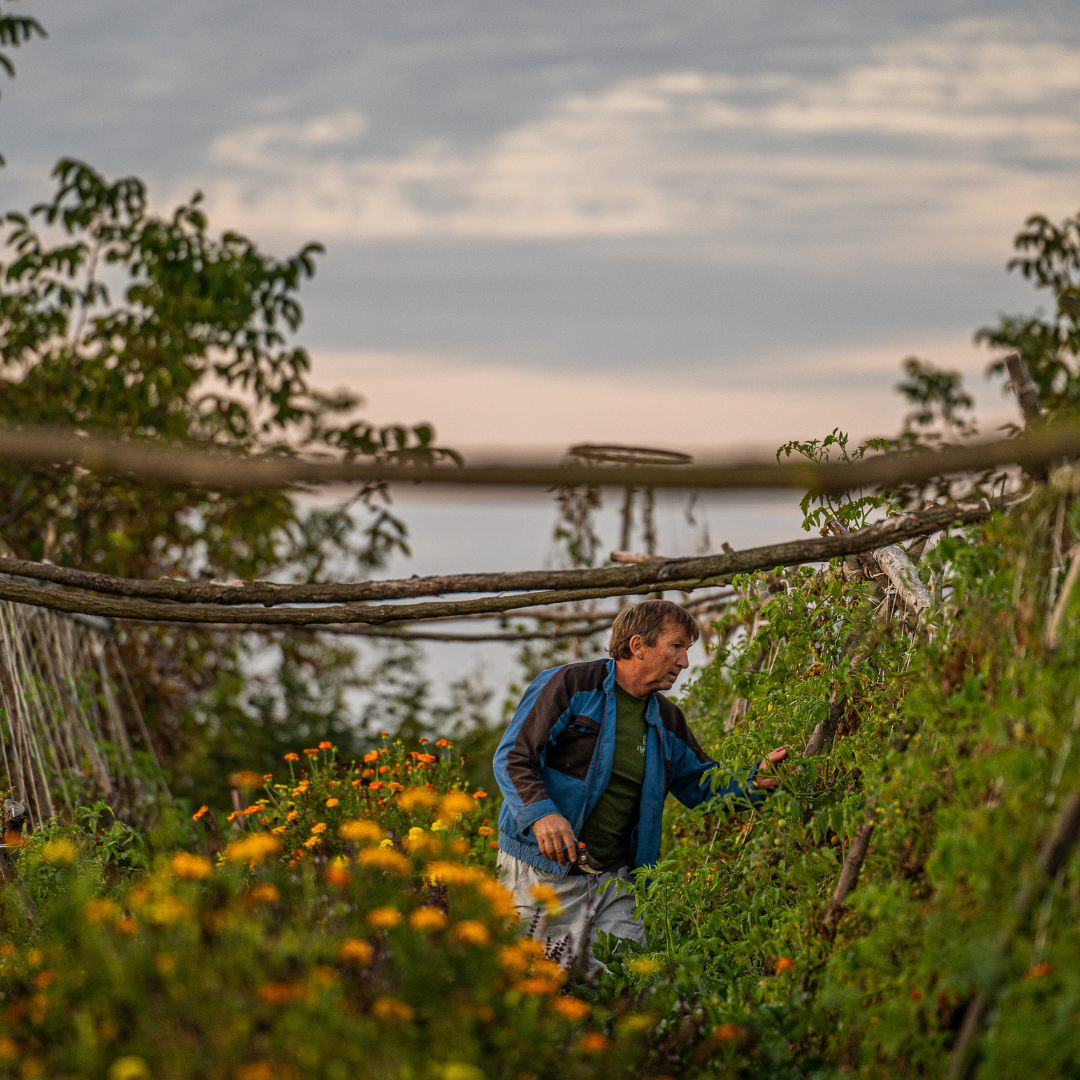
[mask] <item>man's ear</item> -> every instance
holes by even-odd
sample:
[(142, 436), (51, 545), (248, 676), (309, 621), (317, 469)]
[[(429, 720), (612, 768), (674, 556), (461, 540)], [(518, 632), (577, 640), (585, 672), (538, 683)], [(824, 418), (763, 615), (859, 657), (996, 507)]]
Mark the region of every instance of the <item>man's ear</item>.
[(643, 636), (637, 633), (631, 637), (628, 643), (629, 649), (633, 658), (643, 659), (645, 644)]

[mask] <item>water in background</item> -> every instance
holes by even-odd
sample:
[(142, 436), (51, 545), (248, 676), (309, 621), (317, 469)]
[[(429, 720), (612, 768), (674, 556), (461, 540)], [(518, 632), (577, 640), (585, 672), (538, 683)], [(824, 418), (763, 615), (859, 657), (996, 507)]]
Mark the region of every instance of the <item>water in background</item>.
[[(412, 558), (396, 557), (381, 577), (550, 568), (560, 564), (553, 536), (557, 509), (550, 493), (420, 491), (398, 488), (393, 499), (396, 512), (409, 524)], [(700, 493), (688, 516), (689, 496), (683, 492), (657, 492), (655, 514), (658, 554), (683, 556), (720, 551), (724, 541), (739, 549), (806, 537), (795, 493)], [(517, 672), (518, 643), (449, 644), (425, 642), (423, 648), (436, 699), (443, 700), (449, 681), (467, 672), (480, 671), (487, 686), (495, 690), (492, 711), (500, 708), (506, 687)], [(598, 518), (597, 534), (603, 539), (600, 562), (619, 541), (621, 494), (608, 493)], [(447, 631), (497, 629), (497, 623), (474, 622), (436, 625)], [(695, 644), (690, 654), (692, 666), (705, 660), (703, 647)], [(644, 550), (638, 529), (633, 550)]]

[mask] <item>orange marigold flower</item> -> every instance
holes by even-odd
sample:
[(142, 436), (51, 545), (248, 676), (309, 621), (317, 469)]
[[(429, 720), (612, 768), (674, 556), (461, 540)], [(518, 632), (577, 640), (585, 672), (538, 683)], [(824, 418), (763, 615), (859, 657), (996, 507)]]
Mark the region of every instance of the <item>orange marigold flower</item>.
[(318, 754), (318, 748), (305, 748), (302, 753), (309, 756), (314, 756)]
[(437, 740), (435, 744), (436, 748), (443, 748), (452, 746), (452, 743), (444, 738), (440, 738), (442, 739)]
[(129, 917), (125, 917), (116, 924), (116, 928), (122, 932), (129, 935), (135, 935), (138, 931), (138, 925), (135, 920)]
[(384, 774), (390, 770), (390, 766), (384, 765), (379, 767), (378, 772), (380, 775)]
[(794, 969), (796, 965), (794, 961), (785, 956), (781, 956), (776, 962), (774, 969), (774, 973), (779, 974)]
[(397, 803), (400, 808), (406, 811), (412, 811), (418, 807), (429, 808), (435, 805), (438, 798), (424, 787), (414, 787), (404, 791), (398, 796)]
[(437, 756), (427, 753), (419, 753), (415, 755), (417, 761), (427, 764), (432, 764), (438, 761)]
[(387, 786), (388, 790), (395, 791), (403, 791), (405, 786), (400, 783), (395, 781), (390, 781)]
[(713, 1032), (712, 1037), (715, 1041), (730, 1041), (738, 1039), (742, 1036), (743, 1032), (740, 1025), (730, 1023), (726, 1023), (718, 1026)]
[(476, 803), (471, 795), (467, 795), (463, 792), (448, 792), (443, 797), (438, 808), (442, 814), (447, 815), (459, 813), (472, 813), (476, 808)]
[(345, 859), (338, 857), (331, 862), (325, 873), (325, 877), (328, 883), (340, 887), (345, 887), (351, 883), (351, 875), (347, 867), (347, 863)]
[(1029, 980), (1045, 977), (1053, 971), (1053, 966), (1048, 963), (1041, 963), (1034, 966), (1025, 974), (1024, 979)]
[(540, 977), (530, 977), (515, 984), (514, 989), (520, 993), (537, 996), (552, 995), (557, 994), (560, 988), (560, 983), (554, 980)]
[(377, 1019), (390, 1022), (405, 1023), (411, 1021), (415, 1014), (413, 1008), (405, 1003), (393, 998), (384, 997), (376, 1000), (372, 1007), (372, 1013)]
[(317, 835), (323, 833), (327, 827), (325, 822), (319, 822), (312, 826), (311, 831), (312, 834)]
[(353, 962), (365, 967), (371, 964), (373, 956), (373, 950), (369, 943), (360, 939), (346, 939), (341, 944), (338, 955), (340, 960)]
[(490, 942), (490, 934), (486, 925), (478, 920), (464, 920), (455, 925), (452, 932), (453, 939), (462, 944), (483, 946)]
[(252, 903), (275, 903), (279, 901), (280, 897), (278, 889), (273, 885), (269, 883), (262, 883), (252, 888), (246, 895), (246, 900)]
[(328, 741), (323, 741), (318, 744), (318, 749), (323, 750), (333, 749), (333, 744)]
[(173, 872), (177, 877), (195, 879), (202, 879), (209, 878), (213, 872), (213, 868), (209, 859), (201, 855), (179, 852), (172, 857), (171, 866)]
[(208, 812), (209, 808), (207, 805), (202, 805), (199, 810), (192, 815), (192, 819), (197, 821), (201, 818)]
[(9, 1060), (14, 1060), (18, 1058), (19, 1054), (18, 1044), (12, 1039), (6, 1036), (0, 1038), (0, 1059)]
[(87, 902), (83, 910), (85, 921), (90, 924), (106, 920), (112, 921), (120, 912), (112, 901), (96, 899)]
[(296, 983), (292, 984), (284, 983), (266, 983), (259, 987), (258, 995), (261, 1001), (266, 1004), (277, 1005), (285, 1005), (294, 1001), (306, 999), (309, 995), (308, 988), (302, 984)]
[(917, 988), (912, 988), (909, 992), (910, 998), (918, 1004), (921, 1004), (923, 1000), (923, 993)]
[(299, 755), (293, 752), (289, 752), (284, 755), (284, 760), (292, 762), (295, 761), (299, 761)]
[(302, 843), (304, 847), (310, 849), (319, 844), (321, 840), (319, 836), (315, 835), (310, 837)]
[(229, 779), (232, 786), (243, 788), (254, 788), (259, 786), (262, 782), (262, 775), (249, 770), (242, 770), (231, 774)]
[(280, 835), (287, 831), (287, 825), (283, 825), (273, 828), (270, 832), (275, 835)]
[(384, 739), (389, 738), (390, 734), (387, 730), (379, 732), (379, 736)]
[(583, 1019), (590, 1014), (591, 1008), (585, 1001), (572, 997), (560, 996), (553, 999), (549, 1005), (552, 1010), (568, 1020), (574, 1021)]
[(488, 826), (482, 826), (478, 828), (478, 835), (485, 837), (491, 836), (495, 834), (495, 829)]
[(399, 852), (392, 848), (372, 847), (363, 850), (358, 857), (358, 863), (362, 866), (381, 871), (393, 873), (403, 877), (409, 872), (410, 866), (409, 860)]
[(578, 1043), (578, 1050), (583, 1053), (604, 1053), (610, 1048), (611, 1042), (608, 1038), (598, 1033), (589, 1033), (581, 1037)]
[(378, 751), (371, 751), (364, 755), (363, 760), (366, 763), (372, 763), (376, 761), (379, 757)]
[(410, 925), (416, 930), (426, 932), (440, 930), (446, 927), (448, 923), (448, 918), (445, 912), (435, 906), (424, 906), (413, 911), (409, 918)]
[(384, 906), (372, 910), (367, 917), (368, 922), (376, 929), (388, 929), (397, 926), (402, 920), (402, 915), (396, 908)]
[(339, 805), (339, 800), (336, 798), (330, 798), (326, 800), (325, 805), (328, 809)]
[(482, 790), (478, 790), (473, 793), (473, 797), (477, 799), (483, 799), (488, 797), (488, 793)]
[(343, 839), (368, 843), (377, 843), (383, 839), (385, 835), (384, 830), (374, 821), (364, 819), (344, 822), (339, 829), (339, 834)]
[(382, 781), (373, 781), (369, 786), (369, 790), (374, 791), (381, 789), (384, 785)]
[(490, 849), (496, 850), (500, 847), (498, 841), (492, 841), (489, 845)]
[(530, 891), (532, 898), (538, 902), (541, 906), (545, 907), (550, 914), (558, 914), (561, 910), (561, 904), (557, 893), (551, 886), (544, 884), (537, 884), (532, 887)]
[(518, 913), (513, 894), (498, 881), (490, 878), (481, 880), (477, 886), (478, 890), (489, 902), (493, 915), (503, 919), (510, 920), (518, 918)]

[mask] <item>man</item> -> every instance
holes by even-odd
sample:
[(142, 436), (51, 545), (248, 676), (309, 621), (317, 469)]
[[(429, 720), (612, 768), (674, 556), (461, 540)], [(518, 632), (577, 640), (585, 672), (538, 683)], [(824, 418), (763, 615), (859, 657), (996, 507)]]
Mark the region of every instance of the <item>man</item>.
[[(631, 870), (654, 863), (659, 855), (663, 803), (669, 791), (688, 807), (729, 795), (744, 809), (761, 802), (778, 780), (761, 776), (788, 755), (780, 748), (714, 793), (709, 774), (718, 764), (704, 754), (677, 706), (662, 695), (689, 665), (687, 650), (699, 636), (696, 622), (685, 610), (670, 602), (651, 600), (624, 607), (613, 624), (609, 648), (611, 659), (566, 665), (543, 672), (527, 689), (495, 753), (495, 774), (505, 799), (499, 817), (499, 875), (514, 897), (528, 933), (547, 942), (548, 954), (568, 966), (582, 955), (589, 971), (602, 967), (591, 952), (597, 929), (644, 944), (643, 925), (634, 914), (635, 899), (618, 883), (600, 891), (609, 879), (629, 880)], [(589, 858), (579, 866), (579, 843)]]

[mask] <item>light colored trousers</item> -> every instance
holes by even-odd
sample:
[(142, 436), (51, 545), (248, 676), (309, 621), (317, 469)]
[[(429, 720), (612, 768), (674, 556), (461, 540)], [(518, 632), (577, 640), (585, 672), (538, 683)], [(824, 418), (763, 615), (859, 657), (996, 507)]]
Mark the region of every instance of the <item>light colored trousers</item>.
[[(545, 955), (569, 969), (577, 962), (582, 962), (587, 971), (608, 970), (594, 955), (592, 947), (598, 930), (645, 945), (645, 935), (642, 920), (635, 917), (635, 897), (621, 882), (629, 879), (628, 867), (599, 875), (570, 874), (563, 878), (535, 867), (500, 850), (497, 862), (497, 872), (501, 882), (512, 894), (526, 933), (545, 944)], [(561, 909), (556, 913), (535, 898), (532, 891), (537, 886), (545, 886), (555, 891)], [(614, 878), (616, 883), (601, 892), (599, 887)]]

